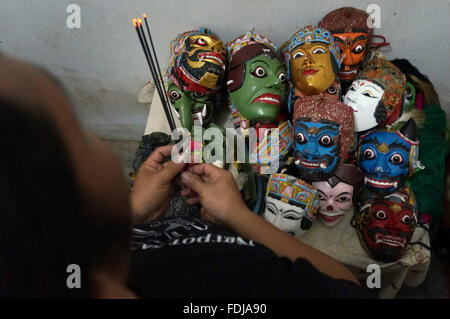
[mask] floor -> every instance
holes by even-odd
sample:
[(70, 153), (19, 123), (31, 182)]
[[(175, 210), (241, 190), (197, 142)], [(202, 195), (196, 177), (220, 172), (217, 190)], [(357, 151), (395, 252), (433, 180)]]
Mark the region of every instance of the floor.
[[(428, 298), (440, 299), (443, 298), (450, 298), (450, 263), (442, 260), (433, 251), (432, 255), (431, 264), (425, 281), (417, 287), (402, 287), (396, 298), (402, 299), (413, 298), (419, 299)], [(123, 167), (124, 174), (128, 175), (132, 170), (131, 166), (139, 141), (129, 141), (107, 140), (120, 159)]]

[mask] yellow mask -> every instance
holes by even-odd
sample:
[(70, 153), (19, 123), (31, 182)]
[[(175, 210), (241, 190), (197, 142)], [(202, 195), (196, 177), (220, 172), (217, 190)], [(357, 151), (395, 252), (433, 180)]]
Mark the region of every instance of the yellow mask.
[(311, 95), (315, 95), (323, 92), (336, 80), (336, 75), (333, 69), (329, 45), (317, 42), (308, 42), (294, 49), (290, 54), (290, 66), (293, 84), (297, 90), (308, 96)]

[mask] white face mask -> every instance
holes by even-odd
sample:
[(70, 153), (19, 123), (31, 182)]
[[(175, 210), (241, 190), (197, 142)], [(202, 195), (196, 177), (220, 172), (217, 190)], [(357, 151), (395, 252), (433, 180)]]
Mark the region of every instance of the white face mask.
[(333, 227), (340, 221), (345, 214), (352, 206), (353, 186), (342, 182), (339, 183), (333, 187), (326, 181), (321, 181), (312, 183), (313, 186), (317, 188), (319, 195), (319, 218), (324, 225), (328, 227)]
[(300, 207), (286, 203), (282, 201), (276, 199), (266, 195), (266, 205), (265, 210), (263, 216), (266, 220), (283, 231), (293, 236), (298, 237), (304, 234), (306, 230), (301, 229), (301, 224), (304, 214), (304, 210)]
[(379, 124), (376, 121), (374, 114), (377, 106), (383, 95), (384, 91), (380, 86), (372, 82), (365, 80), (355, 80), (352, 84), (343, 98), (343, 103), (349, 105), (354, 110), (355, 132), (361, 132), (375, 127)]

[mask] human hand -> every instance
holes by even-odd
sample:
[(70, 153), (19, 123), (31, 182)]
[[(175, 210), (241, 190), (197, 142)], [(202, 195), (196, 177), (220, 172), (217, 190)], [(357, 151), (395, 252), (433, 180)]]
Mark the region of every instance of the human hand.
[(162, 217), (168, 211), (171, 198), (175, 189), (175, 179), (181, 172), (186, 164), (182, 163), (176, 163), (171, 160), (166, 162), (162, 162), (171, 156), (171, 151), (174, 145), (170, 145), (162, 147), (158, 147), (141, 166), (138, 171), (130, 197), (133, 217), (133, 224), (137, 224), (152, 221)]
[(199, 164), (188, 167), (190, 168), (181, 174), (181, 182), (186, 188), (179, 193), (183, 196), (190, 196), (186, 203), (193, 204), (201, 203), (205, 213), (213, 218), (216, 222), (227, 224), (229, 220), (239, 213), (248, 209), (243, 200), (232, 174), (227, 171), (209, 164)]

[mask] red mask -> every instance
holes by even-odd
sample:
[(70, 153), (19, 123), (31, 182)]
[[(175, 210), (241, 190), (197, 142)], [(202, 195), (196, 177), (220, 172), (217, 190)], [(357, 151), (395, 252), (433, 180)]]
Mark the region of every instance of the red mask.
[(376, 260), (387, 262), (393, 262), (401, 258), (409, 243), (416, 226), (416, 206), (414, 198), (411, 191), (406, 187), (383, 198), (376, 198), (369, 199), (363, 203), (356, 218), (358, 235), (363, 244), (370, 256)]

